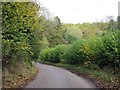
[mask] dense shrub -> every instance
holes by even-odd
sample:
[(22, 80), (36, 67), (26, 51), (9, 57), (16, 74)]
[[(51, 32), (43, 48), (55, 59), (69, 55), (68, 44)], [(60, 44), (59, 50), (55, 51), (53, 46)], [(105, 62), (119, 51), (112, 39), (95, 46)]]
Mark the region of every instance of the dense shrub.
[(83, 47), (85, 50), (84, 44), (85, 46), (85, 42), (81, 40), (75, 42), (67, 48), (64, 55), (65, 57), (65, 62), (71, 64), (83, 64), (83, 62), (87, 59), (86, 55), (86, 51), (83, 50)]
[(62, 61), (64, 58), (64, 53), (66, 49), (66, 45), (59, 45), (54, 48), (54, 53), (55, 53), (58, 60), (58, 61)]
[(93, 64), (97, 64), (99, 67), (103, 68), (107, 66), (109, 67), (116, 68), (118, 69), (120, 61), (119, 60), (119, 45), (118, 43), (119, 33), (114, 31), (115, 32), (106, 32), (103, 37), (98, 37), (92, 38), (85, 40), (79, 40), (68, 46), (66, 50), (64, 55), (65, 59), (65, 62), (71, 64), (84, 64), (84, 63), (89, 61), (93, 63)]
[(54, 49), (52, 48), (46, 48), (48, 49), (44, 49), (41, 53), (40, 56), (40, 60), (46, 61), (50, 61), (51, 60), (53, 56), (52, 53)]
[(94, 51), (95, 58), (92, 58), (92, 60), (102, 68), (103, 67), (109, 66), (112, 67), (116, 67), (116, 62), (118, 62), (118, 47), (117, 49), (118, 38), (117, 40), (118, 36), (116, 32), (107, 32), (105, 36), (101, 38), (97, 38), (94, 42), (95, 44), (94, 45), (96, 46), (93, 47)]
[(44, 60), (52, 62), (60, 62), (62, 58), (62, 63), (73, 64), (79, 65), (78, 64), (86, 65), (88, 68), (90, 64), (91, 65), (95, 64), (95, 66), (99, 66), (101, 68), (107, 67), (111, 67), (117, 70), (118, 70), (120, 62), (119, 57), (120, 59), (118, 39), (120, 36), (120, 32), (119, 35), (115, 32), (106, 32), (103, 37), (98, 37), (92, 38), (85, 40), (78, 40), (71, 44), (66, 47), (67, 46), (63, 46), (59, 45), (54, 48), (50, 48), (43, 50), (42, 54), (41, 55), (41, 60)]
[(64, 45), (59, 45), (54, 48), (49, 48), (45, 49), (41, 52), (40, 59), (40, 60), (47, 61), (55, 63), (59, 63), (63, 57), (63, 54), (66, 46)]

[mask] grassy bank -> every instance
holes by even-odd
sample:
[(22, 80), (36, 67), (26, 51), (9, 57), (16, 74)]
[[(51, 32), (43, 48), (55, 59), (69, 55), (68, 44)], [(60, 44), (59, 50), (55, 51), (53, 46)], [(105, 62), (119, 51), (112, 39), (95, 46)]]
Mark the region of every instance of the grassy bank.
[(34, 79), (34, 78), (37, 74), (38, 71), (37, 68), (32, 65), (31, 65), (27, 63), (20, 63), (22, 64), (18, 63), (20, 64), (15, 64), (10, 66), (4, 67), (3, 72), (3, 88), (20, 88), (24, 87), (27, 83)]
[(57, 64), (48, 62), (40, 62), (42, 63), (55, 66), (63, 68), (68, 70), (72, 72), (73, 73), (77, 74), (78, 76), (82, 76), (92, 81), (93, 81), (94, 85), (95, 83), (97, 87), (102, 88), (118, 88), (119, 84), (118, 86), (118, 76), (113, 74), (110, 70), (108, 71), (109, 70), (96, 69), (91, 67), (93, 66), (89, 67), (86, 66), (82, 65), (84, 66), (81, 65), (79, 66), (66, 64), (58, 63)]

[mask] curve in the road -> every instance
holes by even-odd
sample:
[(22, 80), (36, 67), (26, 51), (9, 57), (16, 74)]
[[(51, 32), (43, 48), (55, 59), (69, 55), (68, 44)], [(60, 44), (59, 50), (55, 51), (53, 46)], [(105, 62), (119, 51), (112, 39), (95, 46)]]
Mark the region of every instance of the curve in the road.
[(82, 77), (80, 77), (66, 70), (56, 67), (48, 65), (37, 63), (36, 65), (39, 70), (39, 72), (37, 76), (32, 82), (28, 84), (25, 88), (96, 88), (96, 86), (90, 81)]

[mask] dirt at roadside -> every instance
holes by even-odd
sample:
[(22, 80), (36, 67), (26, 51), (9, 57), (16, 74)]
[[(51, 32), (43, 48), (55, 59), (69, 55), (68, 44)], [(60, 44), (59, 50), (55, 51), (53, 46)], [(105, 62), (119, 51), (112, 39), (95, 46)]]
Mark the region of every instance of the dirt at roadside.
[[(33, 74), (33, 71), (31, 74), (24, 76), (19, 76), (19, 78), (15, 78), (15, 79), (16, 80), (12, 81), (7, 80), (9, 81), (4, 81), (2, 86), (3, 90), (9, 90), (11, 88), (17, 88), (15, 89), (19, 88), (21, 90), (23, 88), (29, 83), (33, 80), (34, 80), (38, 73), (38, 68), (34, 67), (36, 68)], [(29, 72), (30, 74), (30, 71)], [(8, 77), (8, 76), (7, 75), (7, 77)], [(3, 79), (4, 79), (4, 78), (3, 77)]]

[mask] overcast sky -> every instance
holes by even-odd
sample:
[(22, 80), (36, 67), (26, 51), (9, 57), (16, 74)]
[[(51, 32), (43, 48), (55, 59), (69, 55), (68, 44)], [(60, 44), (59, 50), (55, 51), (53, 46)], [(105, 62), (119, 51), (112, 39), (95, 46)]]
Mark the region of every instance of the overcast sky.
[(39, 1), (42, 5), (43, 6), (48, 9), (53, 16), (58, 16), (61, 20), (61, 22), (68, 23), (79, 23), (88, 22), (101, 21), (99, 20), (103, 19), (108, 16), (112, 16), (117, 17), (118, 15), (118, 1), (120, 0), (39, 0)]

